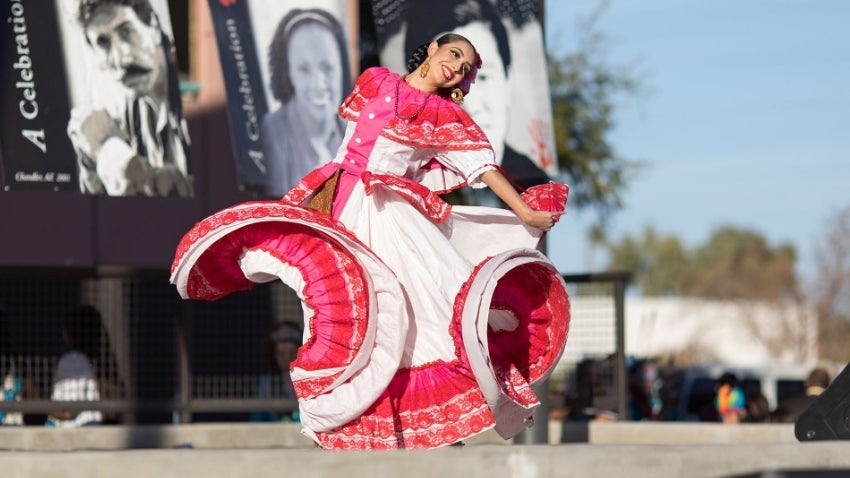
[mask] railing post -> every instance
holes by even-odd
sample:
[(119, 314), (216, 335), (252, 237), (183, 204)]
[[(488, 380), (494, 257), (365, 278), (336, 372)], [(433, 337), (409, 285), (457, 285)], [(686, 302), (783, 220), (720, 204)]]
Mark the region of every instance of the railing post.
[(178, 308), (177, 331), (177, 344), (178, 387), (178, 396), (179, 410), (174, 411), (179, 417), (179, 423), (187, 423), (191, 422), (191, 412), (189, 408), (192, 392), (192, 371), (190, 362), (192, 354), (192, 322), (191, 305), (186, 301), (180, 301)]
[(616, 370), (617, 392), (617, 401), (618, 413), (622, 420), (626, 420), (630, 419), (628, 411), (627, 392), (627, 377), (625, 347), (625, 290), (627, 278), (624, 276), (614, 278), (614, 291), (616, 331)]

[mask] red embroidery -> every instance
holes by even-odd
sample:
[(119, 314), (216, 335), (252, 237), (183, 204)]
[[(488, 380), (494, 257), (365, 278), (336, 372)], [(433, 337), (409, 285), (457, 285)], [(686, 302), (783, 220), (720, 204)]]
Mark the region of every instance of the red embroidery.
[(564, 211), (568, 200), (569, 189), (569, 185), (551, 182), (544, 184), (534, 186), (523, 192), (521, 196), (532, 209), (544, 211)]
[(418, 449), (433, 448), (457, 442), (479, 433), (493, 426), (495, 421), (472, 375), (459, 363), (436, 362), (428, 366), (399, 370), (387, 389), (363, 415), (330, 433), (317, 433), (322, 448), (333, 450), (374, 449)]
[(319, 214), (312, 210), (274, 201), (251, 201), (224, 209), (202, 220), (183, 236), (176, 249), (175, 256), (170, 270), (172, 275), (183, 260), (186, 253), (200, 240), (213, 231), (236, 222), (254, 218), (285, 218), (310, 222), (346, 235), (353, 241), (362, 244), (357, 238), (340, 223), (332, 220), (325, 215)]
[[(465, 151), (485, 149), (491, 149), (490, 143), (481, 129), (462, 108), (450, 100), (434, 94), (422, 93), (425, 105), (421, 113), (409, 121), (394, 117), (386, 126), (380, 135), (406, 145), (422, 148), (432, 148), (447, 151)], [(375, 67), (367, 70), (358, 80), (353, 90), (339, 108), (339, 114), (345, 119), (356, 121), (362, 109), (368, 100), (379, 94), (394, 96), (394, 87), (397, 83), (399, 76), (382, 67)]]
[(372, 194), (374, 187), (379, 186), (386, 187), (394, 191), (413, 205), (418, 210), (433, 221), (441, 224), (450, 216), (451, 206), (440, 198), (439, 194), (414, 181), (391, 175), (376, 175), (367, 171), (362, 174), (361, 178), (364, 184), (366, 194)]

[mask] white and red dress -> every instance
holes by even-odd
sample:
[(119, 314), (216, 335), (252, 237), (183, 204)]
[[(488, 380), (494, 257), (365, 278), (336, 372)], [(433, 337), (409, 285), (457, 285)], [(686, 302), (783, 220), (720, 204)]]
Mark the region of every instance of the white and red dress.
[[(184, 298), (212, 300), (260, 282), (280, 280), (295, 290), (303, 304), (305, 338), (291, 369), (304, 433), (325, 449), (433, 448), (452, 444), (494, 427), (500, 435), (508, 439), (532, 424), (531, 417), (539, 402), (531, 386), (548, 376), (565, 346), (569, 320), (569, 299), (563, 279), (548, 259), (535, 249), (543, 233), (522, 223), (511, 211), (494, 208), (448, 205), (438, 195), (462, 186), (484, 187), (479, 175), (496, 167), (491, 147), (482, 131), (459, 106), (447, 99), (415, 89), (386, 68), (366, 69), (338, 111), (349, 125), (335, 160), (311, 172), (280, 201), (255, 201), (231, 207), (202, 220), (184, 236), (177, 249), (171, 279)], [(535, 209), (563, 210), (569, 188), (554, 183), (526, 190), (524, 198)], [(328, 180), (337, 181), (331, 209), (315, 207)]]

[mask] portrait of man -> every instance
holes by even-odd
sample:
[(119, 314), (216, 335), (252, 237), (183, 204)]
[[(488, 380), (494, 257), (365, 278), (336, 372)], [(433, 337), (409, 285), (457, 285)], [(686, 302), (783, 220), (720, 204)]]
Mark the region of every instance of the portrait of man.
[(193, 195), (193, 187), (188, 165), (189, 138), (182, 110), (175, 64), (173, 41), (163, 28), (163, 20), (148, 0), (67, 0), (74, 3), (73, 17), (84, 36), (86, 49), (98, 71), (89, 85), (91, 101), (73, 105), (67, 129), (77, 157), (80, 189), (84, 194), (105, 194), (111, 196), (189, 197)]

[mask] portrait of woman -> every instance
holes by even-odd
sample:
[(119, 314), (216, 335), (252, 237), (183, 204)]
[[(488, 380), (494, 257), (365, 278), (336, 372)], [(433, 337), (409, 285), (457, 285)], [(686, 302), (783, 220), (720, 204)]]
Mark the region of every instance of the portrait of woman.
[(342, 26), (333, 15), (323, 9), (293, 9), (281, 19), (272, 38), (269, 49), (269, 61), (270, 87), (273, 97), (280, 102), (280, 107), (269, 112), (262, 120), (263, 147), (267, 163), (267, 193), (273, 197), (280, 197), (311, 170), (331, 159), (342, 141), (343, 123), (337, 115), (337, 108), (351, 86), (351, 75), (345, 37)]

